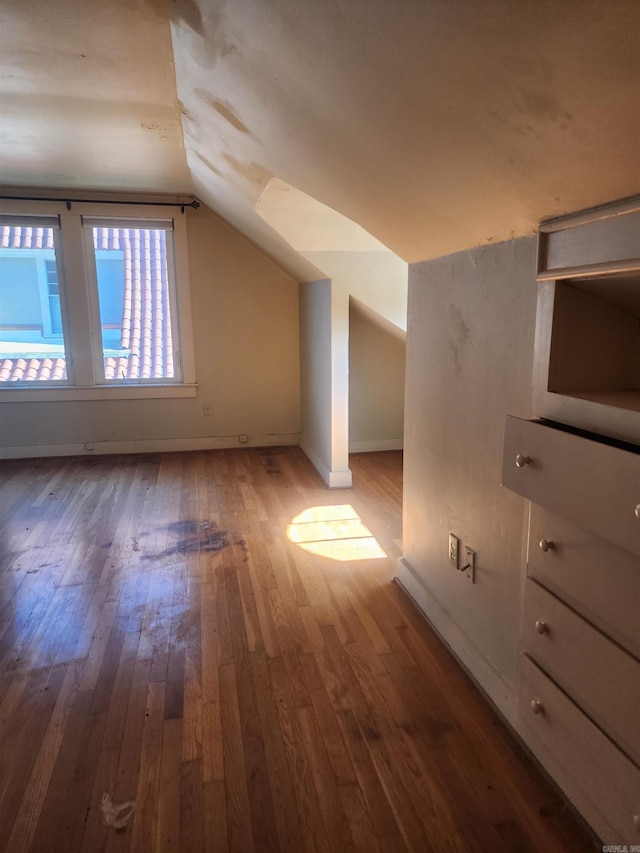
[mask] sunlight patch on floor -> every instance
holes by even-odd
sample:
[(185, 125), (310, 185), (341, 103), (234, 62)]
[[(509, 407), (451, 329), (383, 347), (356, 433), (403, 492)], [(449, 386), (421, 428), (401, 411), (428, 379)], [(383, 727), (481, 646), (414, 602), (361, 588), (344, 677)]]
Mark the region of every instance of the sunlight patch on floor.
[(307, 552), (338, 561), (344, 561), (385, 558), (387, 555), (351, 505), (337, 505), (335, 506), (315, 506), (306, 509), (295, 517), (287, 527), (286, 533), (289, 540)]

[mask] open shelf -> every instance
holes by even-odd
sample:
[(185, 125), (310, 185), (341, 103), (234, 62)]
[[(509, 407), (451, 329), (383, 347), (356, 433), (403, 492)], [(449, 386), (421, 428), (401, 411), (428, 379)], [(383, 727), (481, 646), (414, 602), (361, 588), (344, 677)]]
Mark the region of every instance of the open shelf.
[(538, 281), (538, 299), (534, 361), (532, 412), (538, 416), (640, 446), (640, 196), (620, 202), (542, 223), (539, 230)]
[(538, 313), (534, 375), (534, 414), (640, 445), (640, 271), (621, 274), (540, 282), (539, 287)]
[(618, 276), (556, 282), (555, 288), (549, 359), (547, 391), (637, 410), (640, 408), (640, 273)]

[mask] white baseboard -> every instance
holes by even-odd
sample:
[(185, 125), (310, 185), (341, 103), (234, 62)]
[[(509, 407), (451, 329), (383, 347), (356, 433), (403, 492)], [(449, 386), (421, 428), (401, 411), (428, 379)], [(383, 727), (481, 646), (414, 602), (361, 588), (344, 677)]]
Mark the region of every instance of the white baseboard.
[(231, 436), (161, 439), (148, 439), (121, 441), (110, 441), (49, 445), (30, 445), (6, 447), (0, 448), (0, 459), (40, 458), (45, 457), (102, 455), (210, 450), (250, 447), (289, 446), (299, 445), (301, 435), (297, 434), (271, 434), (250, 436), (248, 442), (240, 444), (236, 435)]
[(330, 489), (338, 489), (353, 488), (352, 473), (350, 469), (345, 469), (343, 470), (331, 470), (329, 473), (328, 485)]
[(402, 557), (398, 559), (398, 572), (395, 579), (417, 605), (436, 632), (513, 728), (518, 729), (517, 700), (515, 687), (506, 683), (500, 674), (485, 658), (477, 647), (463, 632), (452, 618), (435, 599), (411, 566)]
[(300, 443), (301, 448), (318, 472), (324, 481), (330, 489), (352, 488), (352, 473), (350, 469), (338, 470), (333, 470), (328, 467), (302, 440)]
[(403, 438), (389, 438), (387, 439), (363, 440), (355, 440), (349, 442), (349, 452), (354, 453), (373, 452), (391, 450), (403, 450)]

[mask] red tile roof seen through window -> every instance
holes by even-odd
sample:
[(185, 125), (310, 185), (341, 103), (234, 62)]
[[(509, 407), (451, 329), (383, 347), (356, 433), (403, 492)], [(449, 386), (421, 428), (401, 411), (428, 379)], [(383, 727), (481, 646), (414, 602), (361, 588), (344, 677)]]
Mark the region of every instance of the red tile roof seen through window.
[[(166, 234), (165, 230), (126, 228), (93, 228), (94, 248), (101, 251), (118, 250), (124, 254), (124, 293), (120, 348), (128, 354), (104, 356), (104, 371), (106, 380), (129, 380), (170, 378), (174, 375), (173, 348), (167, 265)], [(66, 379), (65, 358), (23, 357), (19, 354), (0, 360), (0, 382), (49, 381)], [(0, 226), (0, 249), (54, 249), (53, 229), (19, 226)]]

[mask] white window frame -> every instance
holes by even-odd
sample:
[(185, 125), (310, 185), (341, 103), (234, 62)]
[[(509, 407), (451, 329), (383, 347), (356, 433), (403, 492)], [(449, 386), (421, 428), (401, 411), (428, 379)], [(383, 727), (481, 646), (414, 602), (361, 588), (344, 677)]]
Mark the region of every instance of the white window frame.
[[(98, 218), (82, 215), (85, 258), (87, 258), (87, 281), (93, 346), (92, 350), (95, 385), (173, 385), (182, 384), (182, 365), (180, 335), (179, 311), (175, 265), (174, 236), (175, 222), (165, 215), (162, 219), (138, 218), (104, 217)], [(168, 236), (166, 242), (166, 257), (169, 286), (170, 323), (173, 343), (173, 364), (174, 376), (169, 378), (107, 379), (104, 375), (104, 365), (99, 303), (99, 294), (96, 263), (97, 253), (94, 248), (93, 231), (95, 227), (108, 228), (122, 228), (163, 230)]]
[[(41, 313), (43, 324), (43, 339), (51, 339), (64, 336), (64, 325), (62, 335), (58, 333), (54, 333), (52, 320), (49, 287), (49, 283), (46, 270), (46, 261), (56, 261), (56, 266), (58, 269), (58, 284), (60, 289), (60, 272), (58, 263), (52, 250), (40, 250), (37, 260), (37, 269), (38, 283), (41, 306)], [(62, 306), (63, 300), (63, 296), (60, 292), (60, 301)]]
[[(186, 216), (177, 208), (125, 204), (73, 203), (70, 210), (62, 202), (10, 201), (4, 200), (0, 211), (4, 216), (59, 217), (60, 228), (54, 231), (61, 296), (61, 304), (67, 367), (66, 381), (27, 382), (0, 382), (0, 402), (195, 397), (197, 392), (195, 377), (186, 223)], [(167, 264), (172, 266), (174, 286), (170, 288), (170, 305), (176, 377), (164, 379), (105, 380), (102, 357), (102, 337), (99, 318), (96, 269), (92, 230), (83, 226), (83, 220), (110, 220), (111, 227), (142, 227), (135, 222), (144, 222), (149, 229), (153, 220), (173, 221), (173, 240), (167, 240)]]

